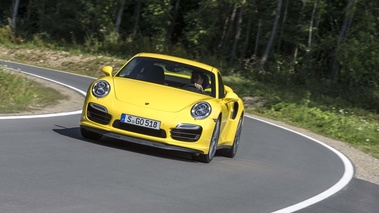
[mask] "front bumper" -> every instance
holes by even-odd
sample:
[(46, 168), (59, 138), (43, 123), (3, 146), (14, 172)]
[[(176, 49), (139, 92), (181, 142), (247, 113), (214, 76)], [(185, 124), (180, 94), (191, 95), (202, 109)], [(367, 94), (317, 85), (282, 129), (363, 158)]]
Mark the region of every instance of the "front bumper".
[(165, 144), (144, 139), (128, 136), (104, 130), (86, 126), (84, 125), (80, 125), (80, 127), (96, 133), (98, 133), (102, 135), (107, 137), (125, 141), (133, 143), (147, 146), (154, 147), (167, 150), (179, 151), (194, 154), (204, 154), (204, 152), (203, 151), (187, 148), (173, 145)]
[[(139, 115), (142, 108), (133, 109), (133, 106), (109, 107), (91, 102), (84, 105), (80, 123), (81, 127), (93, 132), (101, 134), (105, 136), (139, 144), (170, 150), (174, 150), (192, 153), (208, 154), (209, 148), (209, 144), (215, 123), (213, 119), (211, 118), (200, 120), (195, 120), (187, 115), (180, 117), (174, 113), (157, 112), (152, 110), (144, 109), (143, 112), (145, 113), (143, 117), (148, 117), (157, 120), (163, 121), (159, 130), (142, 127), (120, 122), (121, 115), (126, 108), (130, 114)], [(176, 122), (178, 121), (185, 121), (184, 123)], [(108, 112), (111, 107), (112, 113)]]

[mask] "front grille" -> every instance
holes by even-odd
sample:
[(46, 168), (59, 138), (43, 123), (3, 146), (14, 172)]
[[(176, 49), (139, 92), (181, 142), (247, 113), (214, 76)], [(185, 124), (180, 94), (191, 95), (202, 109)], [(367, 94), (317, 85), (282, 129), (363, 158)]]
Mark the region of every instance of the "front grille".
[(200, 128), (195, 130), (185, 129), (172, 129), (171, 132), (171, 137), (176, 140), (184, 141), (189, 142), (193, 142), (197, 141), (200, 137), (202, 133), (202, 128)]
[(166, 138), (167, 136), (165, 131), (161, 129), (159, 130), (152, 129), (138, 126), (120, 122), (120, 120), (115, 120), (113, 124), (113, 127), (116, 128), (121, 129), (123, 130), (137, 133), (152, 136), (162, 138)]
[(102, 124), (107, 125), (105, 124), (109, 124), (112, 118), (113, 117), (109, 114), (105, 112), (101, 111), (93, 106), (92, 104), (88, 104), (87, 112), (87, 116), (89, 120)]

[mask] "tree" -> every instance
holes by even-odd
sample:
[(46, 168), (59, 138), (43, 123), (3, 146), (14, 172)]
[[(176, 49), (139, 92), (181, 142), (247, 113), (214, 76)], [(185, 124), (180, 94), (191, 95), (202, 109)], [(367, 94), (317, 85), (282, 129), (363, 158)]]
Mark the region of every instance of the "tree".
[(134, 17), (133, 15), (134, 19), (133, 29), (132, 31), (131, 38), (135, 38), (137, 34), (138, 28), (139, 30), (139, 25), (141, 14), (141, 1), (139, 0), (137, 0), (135, 5), (134, 8)]
[(172, 20), (168, 29), (167, 34), (169, 40), (172, 41), (173, 39), (173, 37), (175, 26), (177, 22), (178, 12), (179, 12), (180, 0), (174, 0), (175, 4), (173, 8), (172, 16)]
[[(230, 56), (230, 61), (237, 59), (237, 49), (241, 34), (242, 29), (243, 15), (243, 7), (244, 5), (240, 6), (242, 7), (239, 7), (238, 17), (236, 26), (235, 35), (233, 40), (232, 50)], [(242, 2), (245, 3), (245, 2), (246, 1)]]
[(117, 16), (115, 24), (115, 31), (118, 35), (120, 31), (120, 27), (122, 19), (124, 9), (125, 5), (125, 0), (121, 0), (120, 6), (118, 10)]
[(355, 10), (355, 5), (356, 1), (354, 0), (349, 0), (347, 7), (346, 5), (345, 13), (345, 17), (338, 38), (337, 46), (335, 54), (333, 59), (332, 66), (332, 80), (335, 84), (338, 78), (339, 68), (339, 61), (341, 45), (344, 43), (347, 36), (347, 33), (352, 23), (353, 18)]
[(17, 14), (18, 12), (20, 0), (15, 0), (13, 7), (12, 16), (11, 23), (11, 27), (15, 33), (16, 27)]
[(230, 15), (225, 17), (227, 18), (224, 20), (223, 31), (222, 29), (222, 34), (219, 45), (217, 46), (221, 49), (223, 49), (225, 45), (226, 42), (229, 41), (231, 32), (232, 32), (233, 26), (237, 12), (238, 7), (237, 3), (232, 4), (234, 5), (229, 5), (229, 7), (233, 8), (231, 9), (231, 13), (226, 13)]
[(277, 30), (280, 17), (282, 8), (283, 0), (278, 0), (276, 11), (275, 19), (274, 22), (270, 37), (270, 38), (267, 44), (263, 55), (260, 62), (261, 68), (263, 68), (266, 62), (274, 41)]
[[(354, 89), (361, 89), (366, 91), (364, 95), (371, 92), (378, 94), (379, 82), (379, 73), (377, 70), (379, 63), (379, 27), (377, 23), (369, 21), (374, 19), (379, 16), (378, 4), (371, 1), (363, 1), (356, 4), (356, 11), (354, 17), (354, 22), (349, 29), (348, 38), (347, 36), (342, 44), (341, 42), (339, 57), (340, 68), (338, 74), (338, 84), (345, 84)], [(374, 95), (378, 98), (378, 95)]]
[(285, 26), (287, 19), (289, 4), (289, 0), (286, 0), (284, 11), (284, 13), (282, 21), (280, 33), (278, 41), (278, 51), (280, 51), (281, 47), (281, 45), (283, 38)]

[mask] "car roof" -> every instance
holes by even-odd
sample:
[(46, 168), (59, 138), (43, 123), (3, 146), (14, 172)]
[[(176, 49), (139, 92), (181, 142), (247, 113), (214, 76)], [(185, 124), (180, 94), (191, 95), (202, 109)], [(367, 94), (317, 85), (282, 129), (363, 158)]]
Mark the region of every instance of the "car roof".
[(207, 70), (211, 72), (218, 72), (218, 69), (212, 66), (199, 62), (191, 60), (173, 56), (161, 54), (153, 53), (140, 53), (134, 56), (135, 57), (148, 57), (152, 58), (163, 59), (171, 61), (187, 64), (201, 68)]

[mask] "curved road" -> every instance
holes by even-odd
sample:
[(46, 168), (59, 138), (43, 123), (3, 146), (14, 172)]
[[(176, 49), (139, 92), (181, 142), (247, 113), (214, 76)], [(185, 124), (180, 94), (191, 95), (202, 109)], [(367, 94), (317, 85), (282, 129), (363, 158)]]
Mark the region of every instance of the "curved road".
[[(51, 117), (0, 117), (0, 212), (37, 212), (41, 213), (62, 212), (86, 212), (91, 213), (102, 212), (155, 212), (196, 212), (211, 213), (236, 212), (240, 213), (287, 212), (378, 212), (379, 186), (374, 184), (353, 178), (353, 168), (349, 160), (337, 151), (312, 139), (280, 127), (247, 116), (245, 120), (239, 152), (235, 158), (216, 157), (209, 165), (192, 161), (189, 155), (182, 153), (162, 150), (130, 144), (105, 138), (100, 141), (83, 140), (79, 132), (79, 111)], [(60, 82), (83, 93), (93, 79), (83, 76), (10, 62), (0, 61), (9, 68), (40, 76)]]

